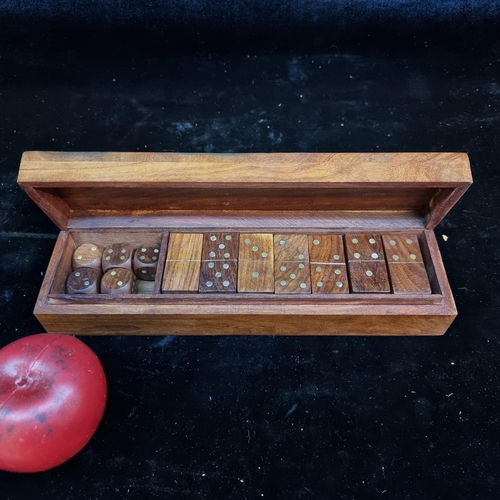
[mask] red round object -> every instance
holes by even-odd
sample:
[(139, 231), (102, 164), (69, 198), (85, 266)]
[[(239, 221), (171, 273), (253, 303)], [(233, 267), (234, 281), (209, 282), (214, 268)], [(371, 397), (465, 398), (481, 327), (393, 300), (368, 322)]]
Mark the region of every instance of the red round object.
[(94, 434), (103, 416), (107, 393), (107, 384), (101, 363), (91, 349), (75, 337), (56, 334), (39, 334), (20, 339), (0, 349), (0, 469), (16, 472), (37, 472), (46, 470), (61, 464), (73, 456), (85, 446)]

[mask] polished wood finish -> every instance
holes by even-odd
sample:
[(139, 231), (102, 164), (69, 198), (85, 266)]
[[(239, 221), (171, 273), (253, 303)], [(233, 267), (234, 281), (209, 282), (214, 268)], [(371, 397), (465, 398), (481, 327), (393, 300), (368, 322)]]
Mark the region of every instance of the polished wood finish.
[(275, 281), (275, 294), (304, 294), (311, 293), (311, 283), (309, 263), (308, 236), (303, 234), (274, 234)]
[(309, 246), (309, 260), (311, 264), (336, 264), (345, 263), (344, 247), (342, 235), (324, 235), (318, 234), (309, 236), (308, 240)]
[(310, 271), (308, 261), (275, 261), (274, 265), (275, 267), (274, 275), (275, 281), (275, 294), (307, 294), (311, 293), (311, 282)]
[(162, 293), (183, 292), (197, 292), (199, 287), (199, 282), (201, 261), (203, 245), (203, 233), (170, 233), (163, 277), (162, 288)]
[(187, 210), (194, 214), (200, 211), (253, 211), (263, 213), (283, 210), (288, 211), (408, 211), (413, 218), (425, 217), (426, 227), (432, 230), (472, 182), (468, 157), (463, 153), (322, 153), (233, 154), (131, 153), (74, 153), (29, 151), (23, 154), (18, 182), (60, 228), (76, 227), (81, 220), (88, 218), (111, 222), (108, 217), (125, 216), (128, 226), (146, 227), (142, 219), (146, 217), (168, 217), (172, 211)]
[(136, 283), (137, 279), (133, 272), (128, 269), (122, 268), (110, 268), (103, 276), (101, 282), (101, 294), (108, 294), (116, 295), (127, 294), (132, 294), (137, 292)]
[(351, 234), (345, 236), (346, 244), (347, 260), (350, 262), (365, 261), (384, 261), (384, 252), (381, 237), (376, 234)]
[(349, 263), (349, 273), (351, 288), (352, 293), (390, 293), (391, 289), (386, 264), (384, 261), (368, 261), (354, 261)]
[(133, 270), (138, 279), (146, 281), (154, 281), (156, 276), (158, 262), (160, 251), (159, 246), (153, 246), (141, 245), (134, 250), (133, 266)]
[(194, 293), (198, 292), (199, 285), (201, 260), (177, 261), (172, 261), (166, 260), (162, 285), (162, 293)]
[[(28, 152), (23, 155), (19, 177), (20, 185), (61, 229), (34, 312), (47, 330), (81, 334), (171, 334), (438, 335), (443, 333), (457, 314), (433, 230), (472, 182), (467, 155), (462, 153), (272, 154), (245, 154), (225, 155), (158, 153), (54, 153)], [(65, 294), (65, 281), (71, 270), (71, 258), (78, 245), (91, 242), (103, 246), (126, 242), (132, 245), (160, 245), (158, 271), (148, 290), (136, 295)], [(271, 258), (242, 259), (235, 288), (249, 281), (250, 269), (263, 283), (243, 293), (199, 293), (202, 243), (183, 245), (183, 238), (193, 235), (195, 240), (209, 233), (274, 234), (287, 241), (300, 234), (305, 240), (289, 244), (286, 251), (273, 245), (274, 266), (287, 267), (288, 281), (299, 284), (300, 293), (272, 291), (276, 283), (269, 284)], [(426, 295), (417, 291), (386, 293), (390, 284), (376, 275), (378, 285), (370, 291), (369, 281), (362, 283), (361, 290), (347, 293), (348, 275), (357, 266), (385, 267), (385, 262), (372, 256), (356, 259), (353, 253), (366, 254), (348, 249), (348, 239), (356, 235), (383, 235), (403, 237), (410, 233), (418, 238), (422, 262), (396, 264), (424, 267), (431, 293)], [(310, 249), (311, 239), (335, 236), (344, 235), (347, 265), (331, 261), (331, 256)], [(339, 269), (347, 291), (327, 290)], [(261, 274), (255, 266), (264, 266)]]
[(429, 281), (425, 267), (423, 263), (389, 263), (388, 268), (391, 281), (392, 292), (396, 294), (407, 293), (430, 294), (431, 292)]
[(134, 247), (128, 243), (114, 243), (104, 248), (102, 259), (102, 270), (105, 272), (110, 269), (117, 268), (123, 268), (132, 271), (132, 260), (134, 252)]
[(382, 236), (385, 251), (388, 263), (422, 263), (423, 259), (417, 235), (409, 233), (403, 234), (388, 234)]
[(238, 234), (235, 233), (215, 232), (204, 233), (203, 240), (202, 260), (238, 260), (238, 249), (239, 241)]
[(382, 237), (386, 255), (391, 282), (392, 291), (396, 294), (405, 293), (430, 294), (431, 289), (426, 269), (424, 264), (419, 242), (418, 235), (410, 233), (405, 234), (387, 234)]
[(238, 263), (238, 284), (237, 289), (239, 293), (274, 293), (275, 290), (274, 285), (275, 280), (274, 275), (274, 262), (268, 260), (260, 261), (245, 260)]
[(273, 234), (269, 233), (243, 233), (239, 235), (239, 253), (238, 258), (239, 262), (247, 261), (251, 261), (274, 262), (274, 241)]
[(347, 269), (345, 264), (328, 264), (310, 263), (311, 277), (311, 281), (312, 293), (349, 293), (349, 283), (347, 273)]
[(72, 265), (73, 271), (81, 267), (98, 269), (100, 272), (102, 269), (102, 260), (103, 248), (95, 243), (84, 243), (77, 248), (74, 252), (72, 258)]
[(245, 293), (274, 293), (274, 245), (273, 234), (267, 233), (243, 233), (239, 235), (239, 254), (238, 259), (239, 263), (238, 276), (238, 292)]
[(69, 274), (66, 283), (66, 294), (96, 294), (100, 293), (100, 283), (102, 274), (101, 269), (81, 267)]
[(200, 270), (199, 289), (200, 293), (211, 293), (215, 292), (224, 293), (236, 293), (236, 284), (238, 269), (238, 262), (235, 260), (227, 260), (223, 261), (219, 260), (217, 261), (202, 261)]
[(349, 293), (349, 284), (346, 265), (343, 239), (342, 235), (331, 235), (317, 234), (308, 236), (311, 280), (311, 285), (312, 293), (316, 294), (337, 293)]

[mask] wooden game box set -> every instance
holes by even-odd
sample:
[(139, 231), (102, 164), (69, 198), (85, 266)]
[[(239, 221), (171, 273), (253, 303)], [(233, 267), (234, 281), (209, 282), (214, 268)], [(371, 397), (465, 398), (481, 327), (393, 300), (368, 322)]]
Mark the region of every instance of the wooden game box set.
[(61, 230), (35, 306), (35, 315), (47, 331), (74, 334), (254, 334), (324, 335), (440, 335), (446, 331), (457, 313), (433, 229), (472, 183), (468, 156), (463, 153), (291, 153), (251, 154), (109, 153), (29, 152), (24, 153), (17, 182)]

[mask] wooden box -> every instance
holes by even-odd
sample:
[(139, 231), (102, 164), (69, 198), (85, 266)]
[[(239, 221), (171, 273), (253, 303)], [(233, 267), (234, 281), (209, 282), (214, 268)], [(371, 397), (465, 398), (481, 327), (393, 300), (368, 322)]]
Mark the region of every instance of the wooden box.
[[(247, 154), (105, 153), (25, 152), (22, 158), (18, 183), (61, 230), (34, 311), (46, 331), (79, 334), (257, 334), (328, 335), (443, 335), (457, 313), (433, 230), (472, 182), (468, 158), (465, 153)], [(75, 249), (86, 242), (102, 246), (126, 242), (136, 246), (156, 244), (159, 249), (156, 279), (136, 294), (68, 294), (65, 285)], [(209, 249), (225, 239), (234, 246), (230, 262)], [(197, 257), (179, 258), (175, 251), (188, 252), (193, 239)], [(181, 267), (190, 285), (174, 285)], [(224, 286), (215, 279), (227, 270)]]

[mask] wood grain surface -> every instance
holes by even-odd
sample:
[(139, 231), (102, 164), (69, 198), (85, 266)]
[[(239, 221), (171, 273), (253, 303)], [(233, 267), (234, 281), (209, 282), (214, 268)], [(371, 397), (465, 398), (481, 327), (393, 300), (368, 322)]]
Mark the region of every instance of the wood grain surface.
[[(95, 331), (99, 319), (103, 319), (103, 331), (113, 331), (117, 325), (135, 333), (167, 331), (178, 333), (214, 333), (217, 324), (221, 333), (242, 333), (339, 334), (372, 334), (442, 333), (457, 312), (433, 232), (423, 228), (433, 228), (472, 183), (467, 155), (462, 153), (256, 154), (108, 153), (60, 153), (26, 152), (23, 157), (18, 180), (22, 187), (61, 228), (79, 228), (58, 240), (37, 304), (36, 314), (50, 325), (59, 320), (61, 328)], [(63, 294), (73, 252), (81, 244), (111, 245), (121, 242), (163, 244), (159, 260), (163, 265), (148, 295), (103, 298), (95, 294), (83, 295), (79, 304)], [(203, 290), (203, 283), (221, 283), (246, 293), (216, 294)], [(385, 238), (397, 237), (398, 257), (389, 263), (389, 276), (384, 253), (390, 254)], [(238, 233), (253, 235), (253, 244), (240, 251)], [(413, 251), (405, 237), (418, 238), (417, 250)], [(235, 267), (226, 270), (221, 263), (235, 260)], [(119, 236), (133, 229), (132, 240)], [(307, 320), (307, 325), (296, 325), (293, 318)], [(86, 235), (96, 234), (96, 239), (86, 239)], [(166, 232), (172, 233), (167, 247)], [(132, 320), (127, 328), (124, 316)]]
[(463, 153), (343, 153), (207, 154), (161, 153), (72, 153), (31, 151), (23, 154), (18, 179), (19, 184), (61, 229), (86, 225), (92, 228), (97, 221), (113, 223), (108, 216), (125, 217), (129, 224), (139, 224), (143, 217), (166, 216), (180, 210), (197, 211), (225, 210), (266, 212), (273, 211), (375, 211), (379, 212), (408, 211), (425, 226), (432, 229), (446, 214), (472, 182), (468, 157)]

